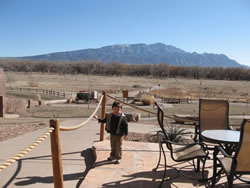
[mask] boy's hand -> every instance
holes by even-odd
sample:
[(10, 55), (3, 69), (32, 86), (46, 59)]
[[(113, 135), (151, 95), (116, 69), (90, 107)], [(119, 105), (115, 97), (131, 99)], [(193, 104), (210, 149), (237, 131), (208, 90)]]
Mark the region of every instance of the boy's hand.
[(95, 113), (94, 117), (97, 121), (98, 119), (98, 117)]

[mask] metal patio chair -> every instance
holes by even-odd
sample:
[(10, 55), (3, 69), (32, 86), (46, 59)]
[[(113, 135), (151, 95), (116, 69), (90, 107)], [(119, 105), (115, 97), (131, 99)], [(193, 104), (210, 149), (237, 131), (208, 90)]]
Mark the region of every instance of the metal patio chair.
[[(241, 126), (240, 135), (240, 139), (239, 143), (236, 148), (236, 150), (233, 156), (228, 155), (222, 147), (218, 146), (216, 146), (216, 148), (214, 152), (214, 169), (213, 176), (212, 187), (214, 187), (216, 182), (216, 178), (218, 174), (217, 172), (217, 168), (218, 164), (220, 165), (226, 174), (228, 181), (228, 188), (232, 188), (233, 184), (233, 180), (234, 176), (243, 181), (243, 182), (250, 183), (249, 181), (244, 180), (237, 175), (239, 175), (250, 174), (250, 162), (249, 158), (250, 148), (250, 120), (245, 119), (242, 124)], [(219, 152), (223, 154), (225, 156), (223, 157), (218, 156)], [(218, 172), (221, 173), (221, 170)]]
[[(170, 155), (172, 159), (176, 162), (187, 162), (191, 160), (198, 159), (199, 159), (203, 162), (202, 175), (203, 180), (205, 180), (204, 169), (206, 160), (208, 156), (208, 152), (206, 149), (206, 145), (202, 143), (198, 143), (186, 144), (175, 143), (169, 140), (169, 138), (166, 132), (165, 131), (164, 124), (163, 119), (164, 121), (164, 113), (157, 103), (155, 101), (155, 105), (156, 105), (158, 109), (157, 116), (158, 122), (161, 129), (162, 130), (157, 132), (157, 133), (159, 144), (159, 158), (157, 166), (156, 166), (155, 170), (157, 170), (160, 164), (161, 158), (161, 153), (163, 154), (164, 160), (164, 174), (162, 178), (162, 180), (159, 187), (161, 187), (161, 186), (164, 181), (166, 175), (166, 171), (167, 167), (169, 167), (167, 164), (166, 156), (163, 145), (166, 145), (167, 149), (170, 151)], [(164, 138), (160, 137), (160, 134), (163, 134)], [(195, 169), (195, 164), (194, 167)]]
[(197, 125), (197, 128), (195, 132), (195, 138), (199, 137), (199, 142), (202, 142), (207, 140), (202, 139), (200, 133), (205, 130), (218, 129), (230, 129), (229, 124), (229, 103), (228, 101), (220, 100), (216, 100), (200, 99), (199, 102), (199, 125)]

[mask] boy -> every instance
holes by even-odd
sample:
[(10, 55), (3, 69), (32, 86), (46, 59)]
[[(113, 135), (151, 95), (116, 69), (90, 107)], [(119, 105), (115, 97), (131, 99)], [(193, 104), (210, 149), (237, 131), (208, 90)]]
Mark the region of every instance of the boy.
[(121, 112), (122, 107), (120, 103), (118, 102), (114, 102), (112, 105), (112, 112), (106, 115), (105, 119), (98, 118), (98, 116), (97, 115), (93, 116), (98, 120), (99, 123), (106, 123), (105, 129), (109, 134), (110, 132), (110, 140), (111, 150), (110, 157), (106, 160), (113, 161), (111, 160), (116, 160), (115, 162), (116, 164), (120, 164), (120, 160), (122, 156), (122, 140), (124, 135), (126, 136), (128, 133), (128, 124), (126, 116)]

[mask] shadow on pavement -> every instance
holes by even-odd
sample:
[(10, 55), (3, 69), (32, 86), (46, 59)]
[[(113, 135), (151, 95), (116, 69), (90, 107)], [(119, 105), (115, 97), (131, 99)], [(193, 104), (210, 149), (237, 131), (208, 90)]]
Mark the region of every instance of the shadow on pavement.
[[(122, 176), (128, 178), (123, 180), (112, 182), (110, 182), (102, 185), (103, 187), (108, 188), (113, 188), (118, 187), (116, 188), (139, 187), (148, 188), (153, 187), (157, 187), (159, 186), (163, 176), (164, 172), (164, 170), (155, 171), (154, 170), (150, 171), (139, 172), (132, 174), (124, 176)], [(194, 187), (202, 185), (204, 185), (204, 183), (200, 182), (196, 182), (190, 179), (184, 177), (180, 175), (176, 176), (177, 171), (175, 170), (177, 169), (170, 169), (166, 171), (166, 179), (163, 184), (162, 187), (171, 187), (171, 185), (174, 187), (179, 187), (175, 185), (174, 186), (175, 182), (182, 183), (189, 183), (189, 184), (194, 186)], [(193, 175), (194, 172), (190, 172), (189, 175)]]
[(20, 171), (22, 167), (22, 160), (19, 160), (17, 161), (18, 165), (17, 163), (17, 168), (15, 172), (12, 176), (8, 181), (2, 188), (7, 188), (17, 176)]
[[(69, 155), (75, 153), (81, 153), (81, 155), (84, 159), (86, 168), (85, 168), (84, 172), (75, 173), (71, 174), (67, 174), (63, 175), (64, 179), (64, 181), (67, 181), (78, 180), (78, 181), (75, 187), (79, 187), (85, 178), (88, 172), (93, 166), (94, 162), (93, 153), (91, 148), (88, 148), (88, 149), (81, 151), (83, 152), (79, 152), (65, 153), (61, 155)], [(15, 178), (21, 181), (16, 182), (15, 185), (18, 186), (24, 186), (39, 183), (52, 184), (53, 182), (53, 176), (47, 176), (43, 177), (37, 176), (28, 176), (26, 177)], [(27, 158), (23, 160), (30, 160), (40, 158), (42, 157), (34, 157), (32, 158)], [(48, 156), (41, 156), (44, 157), (50, 157)], [(69, 160), (71, 159), (66, 159)]]
[[(103, 184), (102, 187), (109, 188), (117, 188), (142, 187), (144, 188), (159, 187), (164, 172), (163, 170), (159, 171), (155, 171), (151, 170), (153, 171), (148, 171), (140, 172), (129, 175), (124, 176), (126, 179), (121, 180), (107, 183)], [(182, 187), (179, 185), (174, 184), (177, 183), (181, 183), (182, 186), (186, 184), (188, 184), (190, 188), (191, 187), (198, 187), (203, 185), (204, 186), (209, 188), (210, 186), (210, 182), (202, 182), (193, 180), (180, 175), (176, 177), (176, 169), (168, 169), (166, 175), (166, 179), (163, 184), (162, 187)], [(249, 184), (243, 183), (238, 183), (234, 184), (234, 188), (245, 188), (249, 187)], [(186, 171), (185, 169), (185, 174), (193, 177), (200, 176), (200, 173), (196, 173), (192, 171)], [(220, 183), (215, 186), (215, 188), (227, 188), (229, 184), (225, 183)]]

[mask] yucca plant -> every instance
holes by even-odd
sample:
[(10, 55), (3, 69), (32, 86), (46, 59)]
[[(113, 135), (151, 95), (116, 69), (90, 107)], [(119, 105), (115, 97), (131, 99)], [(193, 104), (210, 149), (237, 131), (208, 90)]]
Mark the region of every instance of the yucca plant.
[(183, 135), (188, 134), (190, 134), (190, 132), (186, 132), (186, 129), (185, 129), (171, 125), (169, 127), (168, 125), (165, 129), (165, 131), (168, 137), (168, 141), (169, 140), (173, 142), (177, 142), (176, 143), (180, 142), (183, 136)]

